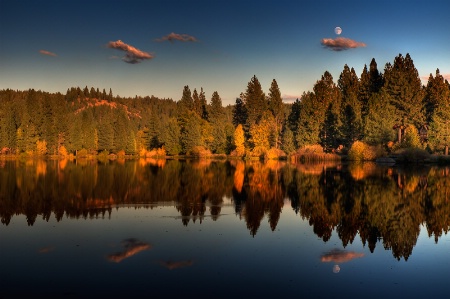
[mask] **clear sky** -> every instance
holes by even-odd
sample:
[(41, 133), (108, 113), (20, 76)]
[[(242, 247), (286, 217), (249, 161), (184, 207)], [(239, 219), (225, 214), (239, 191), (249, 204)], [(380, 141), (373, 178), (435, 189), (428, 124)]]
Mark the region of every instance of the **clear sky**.
[[(267, 94), (272, 79), (276, 79), (285, 99), (298, 97), (305, 91), (312, 90), (314, 84), (327, 69), (336, 82), (345, 64), (354, 67), (359, 77), (365, 64), (369, 65), (372, 58), (376, 59), (380, 71), (399, 54), (410, 54), (420, 75), (426, 78), (437, 69), (450, 80), (450, 0), (418, 1), (414, 0), (302, 1), (199, 0), (129, 1), (79, 1), (40, 1), (0, 0), (0, 89), (9, 88), (22, 90), (31, 88), (64, 93), (68, 87), (85, 86), (109, 90), (122, 96), (149, 95), (177, 100), (181, 98), (183, 86), (188, 84), (191, 89), (204, 87), (208, 101), (214, 91), (218, 91), (225, 105), (233, 103), (240, 93), (244, 92), (251, 77), (256, 74)], [(334, 32), (337, 26), (343, 28), (340, 36)]]

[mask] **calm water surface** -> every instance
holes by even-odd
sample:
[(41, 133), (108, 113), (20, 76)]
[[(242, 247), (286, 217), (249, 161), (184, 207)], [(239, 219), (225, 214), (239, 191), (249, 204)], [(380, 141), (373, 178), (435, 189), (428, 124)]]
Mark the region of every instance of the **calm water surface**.
[(450, 169), (425, 167), (410, 169), (395, 167), (380, 167), (373, 164), (354, 165), (269, 163), (252, 162), (176, 161), (142, 160), (112, 163), (53, 161), (0, 161), (0, 298), (34, 297), (75, 298), (144, 296), (158, 298), (190, 297), (225, 298), (400, 298), (449, 298), (450, 252)]

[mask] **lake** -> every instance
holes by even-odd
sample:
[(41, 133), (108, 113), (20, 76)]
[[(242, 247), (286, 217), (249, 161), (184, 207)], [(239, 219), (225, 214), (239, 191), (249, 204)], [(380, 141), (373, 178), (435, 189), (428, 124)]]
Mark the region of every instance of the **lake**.
[(160, 298), (191, 297), (222, 298), (356, 298), (449, 298), (450, 251), (450, 168), (381, 166), (370, 163), (358, 164), (293, 164), (288, 162), (230, 161), (197, 160), (189, 161), (142, 159), (138, 161), (118, 161), (103, 163), (92, 161), (0, 161), (0, 298), (35, 297), (61, 298), (126, 297), (142, 296)]

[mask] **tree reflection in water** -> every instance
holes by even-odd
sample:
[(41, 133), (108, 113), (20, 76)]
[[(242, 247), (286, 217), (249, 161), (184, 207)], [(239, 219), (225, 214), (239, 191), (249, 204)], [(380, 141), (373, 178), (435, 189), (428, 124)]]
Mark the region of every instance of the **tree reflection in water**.
[(125, 205), (152, 209), (161, 204), (174, 206), (180, 214), (183, 225), (203, 220), (206, 215), (216, 221), (220, 218), (224, 198), (232, 199), (237, 216), (245, 221), (251, 236), (256, 235), (263, 219), (267, 219), (272, 230), (276, 229), (286, 199), (290, 200), (292, 209), (303, 219), (307, 219), (315, 234), (327, 242), (335, 231), (345, 247), (353, 242), (358, 234), (363, 244), (368, 246), (372, 253), (379, 242), (398, 259), (408, 259), (417, 241), (422, 224), (427, 229), (429, 236), (434, 236), (436, 243), (442, 234), (448, 232), (450, 225), (450, 172), (449, 168), (420, 167), (409, 169), (398, 167), (380, 167), (370, 163), (349, 165), (329, 164), (296, 164), (274, 161), (263, 163), (256, 161), (245, 162), (240, 160), (224, 161), (201, 160), (185, 161), (142, 159), (138, 161), (107, 162), (83, 161), (4, 161), (0, 162), (0, 217), (3, 224), (8, 225), (14, 215), (21, 214), (26, 215), (28, 224), (33, 225), (38, 216), (48, 221), (52, 214), (59, 222), (63, 217), (84, 218), (109, 217), (115, 208)]

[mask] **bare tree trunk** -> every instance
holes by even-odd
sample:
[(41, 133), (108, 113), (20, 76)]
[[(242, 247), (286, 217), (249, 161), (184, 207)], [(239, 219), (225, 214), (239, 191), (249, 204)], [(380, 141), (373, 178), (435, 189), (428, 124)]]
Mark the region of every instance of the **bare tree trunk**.
[(398, 130), (398, 143), (401, 143), (402, 136), (401, 127), (399, 127)]
[(447, 156), (448, 154), (448, 145), (445, 145), (444, 155)]

